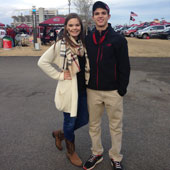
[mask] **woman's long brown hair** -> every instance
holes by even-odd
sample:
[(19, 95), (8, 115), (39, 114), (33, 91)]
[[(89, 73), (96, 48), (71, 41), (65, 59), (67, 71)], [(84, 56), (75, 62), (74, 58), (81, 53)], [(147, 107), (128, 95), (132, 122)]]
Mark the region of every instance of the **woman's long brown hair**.
[[(67, 44), (68, 43), (70, 46), (75, 47), (76, 47), (76, 44), (70, 40), (67, 29), (66, 29), (68, 21), (71, 19), (75, 18), (78, 19), (79, 22), (81, 26), (81, 30), (79, 35), (78, 38), (79, 39), (82, 41), (84, 47), (85, 45), (84, 41), (84, 37), (83, 24), (81, 18), (77, 15), (79, 14), (73, 13), (71, 13), (66, 17), (64, 25), (64, 30), (63, 35), (56, 41), (55, 45), (57, 42), (58, 41), (64, 38)], [(54, 44), (54, 49), (55, 47), (55, 46)]]

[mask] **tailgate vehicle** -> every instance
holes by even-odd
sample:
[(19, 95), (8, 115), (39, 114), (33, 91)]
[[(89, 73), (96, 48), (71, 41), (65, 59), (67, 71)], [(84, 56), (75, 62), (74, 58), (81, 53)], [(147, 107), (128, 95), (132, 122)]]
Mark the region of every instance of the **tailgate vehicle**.
[(137, 37), (140, 38), (146, 39), (148, 36), (150, 38), (155, 37), (159, 37), (159, 33), (165, 31), (166, 30), (168, 26), (164, 25), (158, 25), (154, 26), (151, 26), (147, 27), (142, 30), (137, 31), (136, 34)]
[(141, 30), (145, 28), (145, 26), (140, 26), (142, 27), (134, 26), (136, 27), (132, 27), (128, 29), (124, 32), (124, 35), (130, 37), (135, 37), (135, 33), (139, 30)]

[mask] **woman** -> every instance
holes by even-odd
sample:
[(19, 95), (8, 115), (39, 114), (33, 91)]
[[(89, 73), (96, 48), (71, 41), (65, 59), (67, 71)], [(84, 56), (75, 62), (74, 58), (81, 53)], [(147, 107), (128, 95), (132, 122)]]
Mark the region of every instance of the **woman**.
[[(79, 128), (87, 124), (88, 122), (87, 99), (86, 93), (85, 76), (85, 71), (87, 80), (88, 81), (89, 64), (85, 47), (84, 48), (83, 31), (83, 27), (82, 22), (78, 15), (74, 13), (68, 15), (65, 21), (64, 27), (64, 31), (63, 36), (42, 55), (38, 62), (38, 66), (48, 75), (52, 78), (58, 80), (58, 83), (56, 91), (55, 100), (56, 107), (63, 112), (64, 117), (63, 130), (57, 130), (52, 133), (55, 139), (56, 147), (60, 150), (62, 150), (62, 140), (66, 139), (65, 140), (67, 151), (67, 156), (71, 162), (73, 164), (77, 166), (82, 166), (82, 162), (81, 160), (75, 151), (75, 142), (74, 144), (75, 138), (74, 131)], [(56, 64), (58, 66), (59, 70), (53, 67), (52, 64)]]

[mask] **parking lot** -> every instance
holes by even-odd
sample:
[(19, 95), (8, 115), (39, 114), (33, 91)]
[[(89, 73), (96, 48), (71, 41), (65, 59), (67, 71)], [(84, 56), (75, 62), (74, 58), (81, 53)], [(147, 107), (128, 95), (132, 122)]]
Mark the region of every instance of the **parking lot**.
[[(0, 132), (1, 136), (0, 141), (0, 169), (5, 170), (76, 170), (81, 169), (70, 164), (65, 155), (66, 149), (64, 144), (64, 151), (58, 151), (55, 147), (51, 132), (56, 129), (61, 128), (63, 119), (62, 113), (56, 110), (53, 102), (54, 94), (57, 82), (47, 77), (37, 66), (38, 57), (16, 57), (6, 57), (0, 57), (0, 120)], [(122, 152), (124, 155), (123, 164), (126, 170), (169, 170), (170, 164), (169, 158), (170, 156), (170, 118), (169, 114), (170, 108), (170, 68), (170, 58), (143, 58), (131, 57), (131, 75), (130, 84), (128, 88), (128, 92), (124, 99), (124, 129)], [(83, 161), (89, 157), (91, 144), (88, 132), (88, 126), (86, 126), (76, 132), (76, 149)], [(96, 166), (94, 170), (111, 169), (108, 153), (110, 146), (110, 138), (106, 114), (104, 114), (102, 124), (102, 137), (103, 145), (105, 150), (104, 155), (104, 161), (100, 164)]]

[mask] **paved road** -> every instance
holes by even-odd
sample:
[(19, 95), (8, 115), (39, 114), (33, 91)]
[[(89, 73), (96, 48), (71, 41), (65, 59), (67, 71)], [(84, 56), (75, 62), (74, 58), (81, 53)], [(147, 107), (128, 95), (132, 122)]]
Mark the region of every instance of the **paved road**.
[[(36, 65), (39, 57), (0, 57), (0, 170), (76, 170), (81, 169), (71, 165), (66, 158), (65, 153), (66, 149), (64, 145), (64, 151), (58, 151), (55, 147), (53, 138), (51, 136), (51, 132), (56, 129), (61, 128), (63, 118), (62, 114), (56, 110), (53, 101), (55, 88), (57, 82), (47, 77)], [(123, 163), (126, 170), (170, 170), (170, 107), (170, 58), (131, 58), (131, 64), (132, 68), (130, 86), (129, 84), (128, 93), (124, 99), (124, 130), (122, 152), (124, 155)], [(89, 157), (90, 151), (90, 139), (88, 133), (88, 127), (86, 126), (76, 132), (76, 149), (83, 161)], [(107, 150), (110, 148), (110, 139), (107, 119), (106, 114), (103, 115), (102, 128), (103, 145), (105, 150), (104, 155), (104, 161), (100, 164), (96, 166), (95, 170), (111, 170), (110, 163)]]

